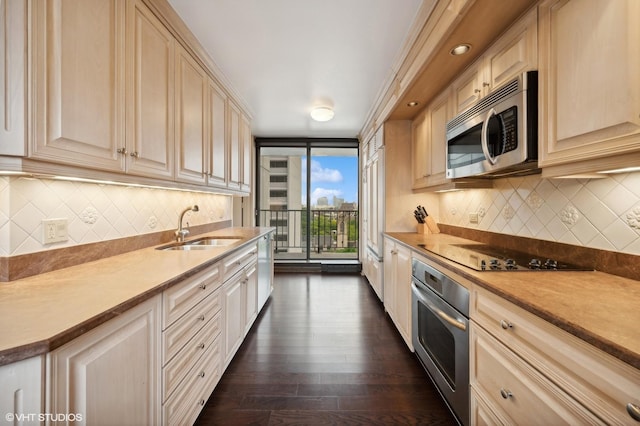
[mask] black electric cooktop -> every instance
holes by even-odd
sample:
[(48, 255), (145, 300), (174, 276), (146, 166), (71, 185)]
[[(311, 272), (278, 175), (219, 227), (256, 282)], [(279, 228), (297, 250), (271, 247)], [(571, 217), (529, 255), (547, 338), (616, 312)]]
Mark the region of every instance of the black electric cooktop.
[(523, 252), (504, 249), (490, 245), (480, 244), (417, 244), (423, 249), (447, 259), (478, 271), (588, 271), (593, 269), (552, 259), (547, 257), (533, 255)]

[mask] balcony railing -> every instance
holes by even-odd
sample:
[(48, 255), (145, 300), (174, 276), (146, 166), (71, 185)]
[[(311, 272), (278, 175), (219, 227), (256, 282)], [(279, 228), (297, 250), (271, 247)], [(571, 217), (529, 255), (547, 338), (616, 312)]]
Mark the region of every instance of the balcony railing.
[(274, 244), (276, 252), (274, 260), (291, 259), (304, 259), (308, 257), (312, 259), (321, 258), (358, 259), (359, 225), (358, 210), (332, 210), (316, 209), (308, 211), (304, 209), (298, 210), (275, 209), (273, 210), (259, 210), (259, 226), (268, 226), (276, 228)]

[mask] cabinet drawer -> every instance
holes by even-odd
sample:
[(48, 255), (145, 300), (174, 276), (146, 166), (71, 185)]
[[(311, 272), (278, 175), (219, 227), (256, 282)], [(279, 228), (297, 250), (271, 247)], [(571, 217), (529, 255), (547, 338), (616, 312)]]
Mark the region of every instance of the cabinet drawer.
[(163, 331), (170, 325), (196, 305), (203, 299), (216, 290), (221, 285), (221, 271), (220, 264), (216, 264), (202, 272), (188, 278), (182, 283), (174, 286), (163, 292)]
[(580, 404), (526, 363), (478, 326), (472, 323), (471, 334), (471, 385), (479, 394), (484, 396), (485, 401), (499, 417), (504, 417), (507, 424), (516, 424), (524, 421), (528, 424), (550, 425), (567, 424), (604, 424)]
[(633, 421), (625, 409), (629, 402), (640, 406), (640, 371), (602, 351), (565, 331), (484, 289), (474, 286), (471, 298), (471, 318), (498, 339), (607, 423), (614, 424), (627, 424)]
[(216, 291), (191, 310), (178, 321), (162, 333), (163, 365), (170, 361), (182, 348), (188, 342), (220, 311), (221, 306), (220, 291)]
[(223, 260), (224, 266), (224, 280), (227, 280), (240, 270), (247, 266), (253, 261), (257, 261), (257, 244), (252, 244), (245, 248), (229, 256)]
[(194, 423), (202, 408), (211, 394), (221, 375), (221, 364), (220, 337), (217, 337), (210, 348), (201, 359), (196, 368), (192, 369), (184, 380), (181, 382), (176, 390), (163, 406), (163, 425), (174, 425), (181, 424), (190, 425)]
[(221, 314), (219, 311), (191, 340), (186, 343), (176, 356), (171, 359), (163, 369), (163, 402), (167, 399), (187, 374), (194, 369), (200, 358), (212, 348), (213, 343), (221, 331)]

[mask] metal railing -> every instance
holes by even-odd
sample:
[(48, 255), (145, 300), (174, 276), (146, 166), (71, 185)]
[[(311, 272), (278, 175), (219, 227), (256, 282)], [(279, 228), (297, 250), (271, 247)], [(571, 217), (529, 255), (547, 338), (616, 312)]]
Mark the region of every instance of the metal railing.
[[(272, 209), (274, 210), (259, 210), (258, 226), (270, 226), (276, 229), (274, 238), (275, 260), (284, 259), (303, 259), (307, 257), (307, 250), (309, 250), (309, 258), (325, 258), (358, 259), (359, 225), (358, 210), (339, 210), (321, 209), (305, 210)], [(308, 235), (310, 231), (310, 239)]]

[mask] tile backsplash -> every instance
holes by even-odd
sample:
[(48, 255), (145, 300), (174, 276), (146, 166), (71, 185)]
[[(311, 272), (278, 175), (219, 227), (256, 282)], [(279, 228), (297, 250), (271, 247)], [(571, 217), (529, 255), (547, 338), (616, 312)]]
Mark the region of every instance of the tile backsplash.
[[(175, 229), (180, 212), (192, 204), (199, 204), (200, 211), (196, 213), (188, 212), (183, 220), (191, 225), (199, 225), (232, 219), (232, 196), (206, 193), (111, 185), (69, 181), (0, 176), (0, 256), (10, 256), (81, 244), (97, 242), (149, 233)], [(67, 218), (69, 241), (42, 245), (42, 219)]]
[[(538, 175), (524, 177), (500, 179), (494, 182), (494, 188), (445, 193), (440, 195), (439, 221), (446, 224), (506, 234), (533, 238), (631, 254), (640, 255), (640, 173), (627, 173), (601, 179), (543, 179)], [(478, 223), (470, 223), (470, 213), (478, 213)]]

